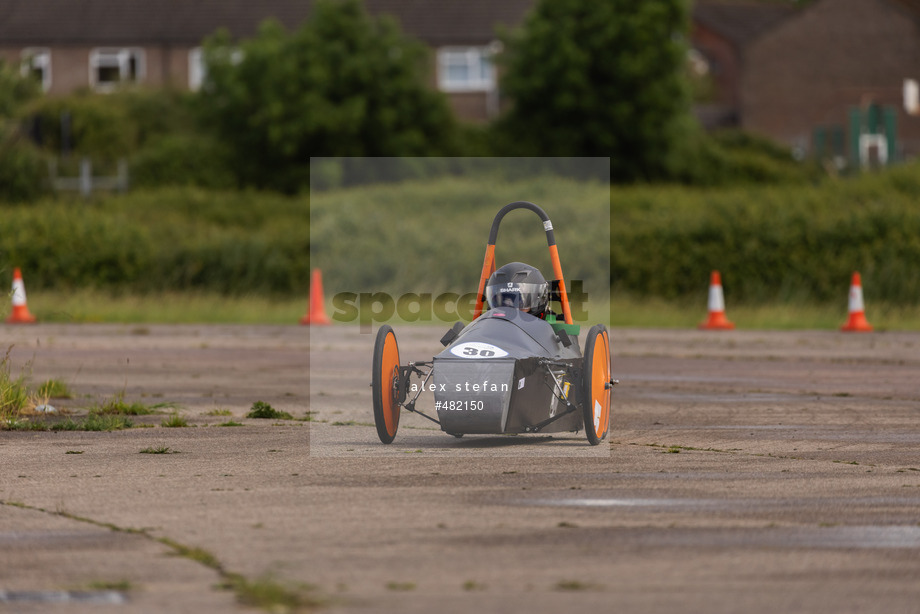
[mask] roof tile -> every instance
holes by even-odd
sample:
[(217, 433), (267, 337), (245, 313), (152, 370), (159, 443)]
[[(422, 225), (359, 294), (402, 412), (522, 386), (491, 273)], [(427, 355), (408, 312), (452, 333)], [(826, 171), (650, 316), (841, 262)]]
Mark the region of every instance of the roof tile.
[[(313, 4), (312, 0), (145, 0), (0, 0), (0, 44), (90, 44), (197, 43), (220, 27), (226, 28), (236, 37), (251, 37), (266, 17), (274, 17), (290, 29), (297, 28), (308, 16)], [(494, 39), (497, 24), (518, 25), (536, 0), (365, 0), (371, 14), (389, 14), (395, 16), (407, 33), (434, 45), (457, 43), (487, 43)]]
[(779, 4), (775, 2), (726, 0), (698, 0), (694, 5), (692, 11), (693, 20), (722, 35), (736, 45), (742, 46), (795, 13), (798, 9), (789, 5)]

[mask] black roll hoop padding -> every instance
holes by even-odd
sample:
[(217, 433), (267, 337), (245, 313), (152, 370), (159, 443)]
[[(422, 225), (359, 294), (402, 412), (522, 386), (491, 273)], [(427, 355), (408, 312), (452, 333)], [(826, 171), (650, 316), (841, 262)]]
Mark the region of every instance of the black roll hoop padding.
[[(550, 246), (556, 245), (554, 235), (549, 216), (542, 208), (532, 203), (525, 201), (516, 201), (504, 206), (495, 216), (490, 232), (488, 245), (494, 245), (497, 239), (497, 235), (500, 223), (503, 217), (509, 212), (516, 209), (528, 209), (536, 213), (544, 223), (548, 244)], [(550, 223), (548, 228), (546, 228), (546, 223)]]

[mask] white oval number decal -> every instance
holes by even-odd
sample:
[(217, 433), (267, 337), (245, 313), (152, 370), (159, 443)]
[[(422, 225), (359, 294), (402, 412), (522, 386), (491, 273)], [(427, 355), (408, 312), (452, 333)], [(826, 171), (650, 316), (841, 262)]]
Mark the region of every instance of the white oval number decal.
[(466, 342), (451, 348), (450, 352), (455, 355), (464, 358), (471, 358), (475, 359), (488, 358), (495, 358), (507, 356), (509, 354), (500, 348), (490, 344), (482, 342)]

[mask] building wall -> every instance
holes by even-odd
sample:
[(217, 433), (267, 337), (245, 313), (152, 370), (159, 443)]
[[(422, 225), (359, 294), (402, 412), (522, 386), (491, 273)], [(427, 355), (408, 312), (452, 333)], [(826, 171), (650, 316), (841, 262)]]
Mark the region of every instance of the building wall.
[(691, 43), (693, 47), (703, 54), (709, 63), (713, 89), (712, 103), (727, 105), (736, 105), (739, 101), (739, 83), (741, 68), (740, 54), (728, 40), (699, 23), (694, 23), (691, 34)]
[(820, 0), (813, 5), (754, 41), (746, 50), (744, 71), (741, 83), (741, 119), (743, 128), (785, 143), (805, 153), (810, 152), (813, 130), (818, 126), (837, 125), (846, 127), (848, 108), (872, 103), (895, 106), (898, 110), (899, 144), (903, 154), (910, 156), (920, 154), (920, 118), (907, 116), (903, 110), (902, 99), (903, 79), (920, 76), (920, 18), (888, 0)]
[(164, 45), (157, 47), (148, 47), (146, 51), (148, 59), (148, 70), (146, 82), (157, 87), (167, 86), (188, 88), (188, 56), (189, 48), (169, 45)]
[(465, 120), (479, 123), (487, 121), (493, 117), (489, 110), (488, 95), (482, 92), (469, 92), (467, 93), (454, 93), (448, 95), (448, 101), (452, 109), (456, 116)]
[[(128, 47), (143, 49), (144, 55), (144, 74), (140, 83), (152, 87), (170, 86), (185, 89), (189, 87), (189, 53), (193, 47), (185, 45), (138, 46), (124, 45)], [(65, 95), (90, 86), (90, 53), (96, 47), (88, 46), (43, 46), (51, 51), (52, 79), (49, 95)], [(484, 122), (494, 118), (497, 112), (497, 91), (488, 91), (453, 92), (446, 95), (451, 107), (458, 117), (466, 121)], [(19, 65), (23, 48), (0, 47), (0, 57), (13, 66)], [(432, 59), (429, 86), (437, 89), (436, 63)]]
[[(48, 94), (53, 95), (66, 94), (82, 87), (87, 87), (89, 82), (89, 68), (88, 59), (91, 47), (67, 47), (40, 45), (35, 46), (49, 50), (51, 54), (51, 87)], [(19, 66), (25, 49), (20, 47), (5, 47), (0, 50), (0, 58), (4, 59), (11, 66)]]
[(89, 55), (92, 47), (50, 47), (51, 55), (51, 71), (52, 77), (50, 95), (63, 95), (80, 88), (87, 88), (89, 84)]
[[(140, 83), (154, 87), (172, 86), (180, 88), (187, 88), (189, 83), (189, 46), (169, 46), (135, 47), (143, 50), (144, 60), (144, 74)], [(90, 55), (95, 46), (45, 46), (41, 48), (50, 49), (52, 80), (49, 95), (65, 95), (90, 86)], [(23, 48), (0, 48), (0, 57), (13, 66), (18, 66), (21, 59)]]

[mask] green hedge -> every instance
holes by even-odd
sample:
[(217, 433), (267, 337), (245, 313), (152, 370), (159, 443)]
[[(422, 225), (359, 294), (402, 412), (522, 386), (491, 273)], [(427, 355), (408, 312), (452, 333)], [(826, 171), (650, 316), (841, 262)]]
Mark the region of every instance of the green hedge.
[(50, 189), (47, 165), (39, 150), (30, 144), (26, 138), (14, 131), (5, 131), (0, 120), (0, 203), (30, 202), (49, 193)]
[[(475, 286), (490, 222), (500, 206), (514, 199), (529, 199), (543, 206), (552, 216), (567, 279), (590, 279), (609, 266), (609, 284), (614, 293), (705, 303), (710, 271), (720, 269), (727, 301), (734, 303), (787, 302), (838, 303), (845, 301), (852, 271), (861, 271), (866, 299), (907, 306), (920, 305), (920, 167), (914, 164), (863, 177), (806, 183), (700, 189), (675, 186), (614, 187), (610, 191), (610, 252), (597, 225), (581, 204), (596, 201), (598, 186), (548, 178), (524, 183), (455, 179), (411, 183), (406, 186), (371, 186), (319, 194), (313, 199), (313, 258), (324, 270), (327, 291), (377, 289), (394, 292), (458, 290)], [(498, 260), (521, 259), (546, 269), (544, 243), (525, 215), (519, 222), (510, 215), (499, 236)]]
[[(861, 271), (866, 300), (907, 306), (920, 305), (920, 166), (914, 164), (859, 178), (827, 181), (822, 184), (696, 189), (677, 187), (635, 187), (610, 189), (610, 244), (595, 209), (609, 194), (603, 185), (548, 177), (526, 182), (455, 178), (334, 190), (314, 196), (312, 206), (306, 196), (290, 198), (274, 194), (178, 188), (133, 192), (92, 201), (47, 199), (27, 205), (0, 205), (0, 272), (22, 266), (29, 288), (103, 288), (116, 291), (205, 290), (233, 294), (307, 294), (310, 264), (323, 269), (327, 296), (341, 291), (464, 292), (476, 287), (491, 220), (500, 207), (513, 200), (530, 200), (544, 207), (553, 219), (565, 276), (630, 295), (704, 301), (711, 269), (720, 269), (727, 301), (732, 304), (799, 300), (823, 303), (844, 302), (852, 271)], [(498, 240), (497, 260), (524, 260), (548, 270), (545, 242), (535, 216), (515, 213), (503, 222)]]
[(820, 186), (783, 186), (705, 190), (666, 188), (638, 188), (614, 191), (611, 230), (611, 283), (613, 290), (670, 299), (705, 294), (710, 270), (720, 270), (727, 298), (741, 302), (800, 300), (816, 302), (839, 301), (845, 297), (852, 271), (862, 272), (865, 296), (895, 304), (920, 304), (920, 167), (913, 165), (855, 179), (829, 181)]
[(160, 138), (152, 140), (133, 156), (130, 167), (130, 179), (132, 187), (155, 188), (170, 185), (180, 185), (195, 186), (214, 189), (232, 189), (237, 187), (237, 180), (231, 170), (224, 148), (214, 140), (205, 136), (193, 134), (188, 135), (166, 134)]
[(62, 147), (62, 121), (68, 116), (70, 153), (77, 157), (87, 156), (100, 163), (109, 162), (132, 155), (140, 148), (166, 134), (189, 134), (197, 131), (190, 105), (190, 94), (168, 90), (126, 89), (104, 95), (83, 91), (64, 97), (43, 97), (33, 101), (23, 108), (19, 114), (31, 125), (31, 130), (40, 140), (42, 148), (55, 155), (59, 155)]
[(177, 188), (115, 196), (89, 203), (76, 199), (65, 201), (45, 201), (28, 206), (4, 207), (0, 222), (0, 271), (19, 266), (28, 277), (28, 288), (100, 288), (114, 291), (205, 290), (234, 295), (261, 293), (306, 295), (309, 281), (309, 215), (307, 198), (291, 199), (272, 194), (241, 192), (214, 192)]
[(794, 160), (790, 150), (766, 139), (736, 130), (726, 130), (710, 134), (698, 134), (684, 145), (683, 159), (677, 166), (673, 178), (686, 185), (701, 186), (724, 186), (794, 184), (799, 185), (825, 178), (827, 173), (813, 161), (799, 162)]
[[(588, 293), (598, 289), (606, 295), (608, 287), (609, 247), (606, 224), (610, 191), (606, 184), (560, 179), (547, 174), (527, 182), (484, 173), (468, 178), (455, 177), (351, 188), (314, 194), (311, 203), (311, 233), (313, 267), (322, 268), (327, 296), (340, 292), (386, 292), (394, 296), (409, 292), (438, 294), (444, 292), (463, 294), (476, 291), (493, 217), (504, 205), (517, 200), (528, 200), (544, 208), (551, 218), (565, 277), (569, 280), (584, 279)], [(512, 261), (525, 261), (539, 268), (549, 278), (552, 271), (541, 220), (530, 211), (513, 211), (502, 220), (496, 244), (496, 259), (499, 265)]]

